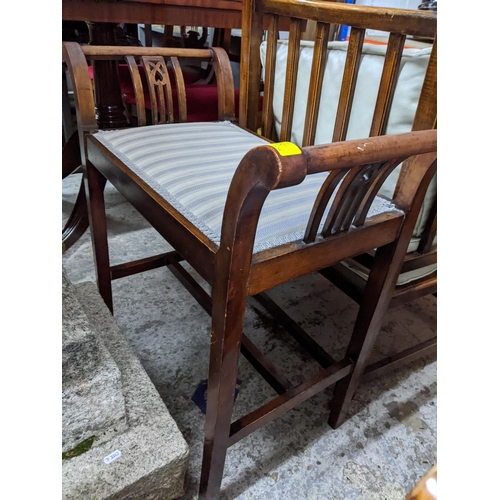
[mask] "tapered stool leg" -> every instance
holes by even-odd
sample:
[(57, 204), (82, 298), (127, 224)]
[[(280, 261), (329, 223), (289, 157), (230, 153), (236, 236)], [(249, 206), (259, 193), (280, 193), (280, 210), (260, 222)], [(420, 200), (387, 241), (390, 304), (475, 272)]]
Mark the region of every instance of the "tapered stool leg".
[(111, 312), (113, 312), (111, 283), (111, 277), (109, 255), (104, 197), (104, 189), (106, 181), (105, 177), (88, 161), (84, 171), (84, 178), (91, 235), (92, 239), (94, 260), (97, 284), (100, 293)]
[(354, 367), (350, 375), (340, 380), (335, 386), (331, 406), (331, 410), (328, 422), (331, 427), (337, 428), (344, 422), (347, 411), (354, 394), (360, 383), (361, 378), (366, 367), (379, 331), (383, 317), (388, 307), (400, 268), (397, 259), (389, 265), (394, 256), (396, 249), (396, 243), (378, 249), (356, 320), (351, 338), (346, 353), (346, 358), (354, 361)]
[(199, 498), (210, 500), (218, 498), (222, 479), (226, 454), (228, 446), (230, 429), (237, 375), (238, 361), (246, 300), (246, 295), (242, 293), (236, 293), (234, 297), (227, 296), (230, 285), (220, 293), (218, 285), (214, 286), (210, 359), (207, 398), (207, 409), (205, 427), (205, 435)]

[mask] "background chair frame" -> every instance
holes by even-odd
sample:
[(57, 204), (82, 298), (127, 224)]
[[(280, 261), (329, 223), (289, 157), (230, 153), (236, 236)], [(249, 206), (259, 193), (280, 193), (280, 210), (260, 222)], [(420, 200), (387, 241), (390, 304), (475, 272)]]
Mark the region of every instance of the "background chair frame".
[[(290, 140), (293, 125), (301, 35), (306, 22), (314, 21), (316, 25), (314, 49), (302, 146), (314, 144), (327, 56), (327, 45), (331, 26), (335, 24), (351, 26), (346, 62), (333, 133), (332, 142), (344, 141), (348, 131), (366, 29), (389, 32), (386, 54), (369, 136), (385, 135), (405, 44), (408, 35), (432, 41), (432, 49), (412, 127), (413, 131), (435, 129), (437, 125), (437, 18), (435, 12), (359, 6), (318, 0), (252, 0), (244, 3), (243, 16), (242, 62), (240, 82), (240, 126), (256, 131), (260, 130), (263, 136), (282, 141)], [(353, 373), (347, 390), (347, 379), (336, 386), (329, 423), (334, 429), (344, 421), (350, 400), (361, 380), (369, 380), (422, 357), (434, 354), (437, 349), (437, 336), (368, 367), (365, 357), (359, 359), (361, 344), (367, 346), (362, 338), (353, 338), (346, 352), (346, 358), (364, 362), (361, 373)], [(405, 254), (401, 273), (419, 269), (437, 263), (437, 197), (435, 196), (425, 222), (417, 251)], [(278, 138), (274, 127), (273, 101), (277, 46), (279, 37), (278, 22), (282, 22), (283, 15), (290, 19), (287, 64), (281, 130)], [(371, 293), (367, 285), (367, 281), (339, 262), (319, 272), (359, 304)], [(394, 284), (388, 307), (394, 307), (423, 296), (437, 293), (437, 270), (430, 274), (403, 285)], [(260, 46), (264, 33), (263, 18), (269, 19), (264, 84), (263, 110), (261, 114), (256, 113), (259, 96), (259, 83), (262, 73)], [(268, 298), (261, 303), (285, 326), (294, 327), (300, 336), (300, 328), (282, 311), (276, 315), (277, 305)], [(394, 193), (395, 198), (402, 183), (415, 165), (412, 161), (403, 162)], [(353, 257), (370, 270), (373, 265), (375, 249)], [(376, 337), (368, 342), (372, 348)]]

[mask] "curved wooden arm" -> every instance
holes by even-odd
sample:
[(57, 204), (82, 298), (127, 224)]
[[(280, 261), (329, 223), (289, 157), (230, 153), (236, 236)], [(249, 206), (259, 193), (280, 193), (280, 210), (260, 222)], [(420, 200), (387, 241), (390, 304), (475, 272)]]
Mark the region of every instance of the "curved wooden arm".
[(63, 42), (62, 47), (63, 61), (67, 64), (71, 80), (75, 94), (75, 101), (79, 127), (85, 130), (92, 130), (97, 128), (97, 124), (95, 116), (93, 88), (89, 73), (88, 63), (80, 45), (75, 42)]
[(307, 173), (307, 157), (302, 153), (290, 156), (281, 156), (273, 146), (259, 146), (249, 151), (241, 161), (232, 179), (229, 189), (225, 207), (221, 232), (221, 248), (243, 245), (249, 249), (249, 259), (251, 255), (253, 246), (250, 242), (254, 237), (261, 208), (267, 196), (271, 190), (298, 184), (303, 181)]
[(308, 174), (313, 173), (335, 170), (343, 168), (351, 168), (357, 165), (384, 161), (393, 157), (406, 157), (436, 151), (437, 147), (437, 129), (391, 135), (349, 140), (340, 142), (306, 147), (302, 148), (308, 160)]
[(98, 130), (95, 112), (93, 88), (89, 73), (87, 61), (80, 45), (75, 42), (63, 42), (62, 49), (63, 61), (67, 64), (74, 92), (75, 100), (75, 105), (79, 135), (82, 164), (85, 164), (85, 134)]

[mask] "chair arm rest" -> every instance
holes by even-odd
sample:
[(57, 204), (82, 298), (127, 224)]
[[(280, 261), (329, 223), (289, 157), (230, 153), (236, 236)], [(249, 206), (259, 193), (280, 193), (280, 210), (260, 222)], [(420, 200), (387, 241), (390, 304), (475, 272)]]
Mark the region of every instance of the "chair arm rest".
[(72, 84), (75, 94), (75, 102), (78, 122), (78, 126), (87, 131), (93, 131), (97, 130), (97, 125), (95, 117), (93, 90), (92, 82), (89, 73), (88, 64), (80, 45), (75, 42), (63, 42), (62, 46), (63, 56), (63, 60), (67, 65)]

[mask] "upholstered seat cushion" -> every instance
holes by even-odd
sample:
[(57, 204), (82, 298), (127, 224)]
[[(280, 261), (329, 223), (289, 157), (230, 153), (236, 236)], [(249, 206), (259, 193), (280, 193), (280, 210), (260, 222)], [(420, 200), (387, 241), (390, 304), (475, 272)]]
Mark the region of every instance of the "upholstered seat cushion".
[[(249, 150), (257, 146), (268, 144), (265, 140), (228, 122), (186, 123), (159, 125), (112, 131), (100, 131), (94, 136), (132, 170), (215, 243), (219, 245), (224, 206), (231, 180), (240, 161)], [(326, 174), (316, 174), (307, 177), (300, 185), (271, 192), (264, 205), (257, 229), (254, 252), (302, 239), (313, 203)], [(394, 209), (393, 205), (385, 199), (376, 197), (368, 216)]]

